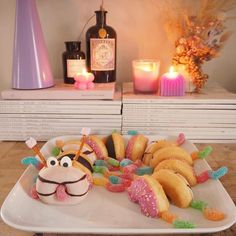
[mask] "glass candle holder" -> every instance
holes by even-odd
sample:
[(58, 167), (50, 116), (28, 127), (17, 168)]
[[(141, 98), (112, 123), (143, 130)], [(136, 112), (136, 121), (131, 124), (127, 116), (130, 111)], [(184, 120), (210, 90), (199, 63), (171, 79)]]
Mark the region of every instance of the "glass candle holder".
[(132, 63), (132, 76), (134, 89), (134, 93), (139, 93), (148, 94), (157, 93), (158, 89), (158, 80), (160, 64), (160, 61), (156, 60), (134, 60)]

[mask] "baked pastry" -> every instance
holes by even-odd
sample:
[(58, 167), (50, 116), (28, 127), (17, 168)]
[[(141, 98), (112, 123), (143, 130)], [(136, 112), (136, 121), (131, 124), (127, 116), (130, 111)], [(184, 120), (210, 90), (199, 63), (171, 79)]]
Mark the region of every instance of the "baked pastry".
[(97, 157), (97, 159), (105, 159), (103, 158), (108, 157), (108, 152), (106, 147), (102, 139), (97, 136), (93, 135), (89, 135), (91, 136), (87, 136), (86, 139), (85, 143), (89, 145), (94, 151)]
[(148, 140), (144, 135), (140, 134), (132, 136), (128, 142), (126, 149), (126, 158), (135, 161), (138, 159), (141, 160), (145, 151), (145, 150), (147, 146)]
[(130, 200), (134, 202), (139, 204), (141, 208), (141, 211), (144, 215), (152, 217), (158, 217), (159, 214), (163, 212), (168, 211), (169, 207), (169, 202), (164, 192), (162, 186), (151, 176), (145, 175), (133, 181), (131, 185), (127, 190)]
[(174, 158), (175, 159), (179, 159), (187, 162), (188, 164), (193, 165), (193, 161), (191, 155), (189, 154), (183, 149), (179, 147), (175, 146), (171, 146), (163, 148), (162, 148), (154, 153), (153, 156), (153, 157), (150, 161), (150, 166), (154, 168), (162, 161), (166, 159)]
[(195, 186), (197, 183), (197, 179), (194, 170), (194, 168), (187, 163), (183, 161), (176, 159), (167, 159), (161, 162), (155, 167), (154, 172), (158, 171), (162, 169), (167, 169), (172, 170), (177, 173), (181, 175), (187, 180), (190, 185), (191, 186)]
[(108, 152), (108, 156), (113, 158), (116, 159), (121, 160), (125, 158), (125, 143), (124, 139), (122, 135), (118, 133), (112, 133), (111, 135), (107, 137), (106, 142), (105, 144)]
[(161, 184), (163, 188), (165, 193), (171, 201), (172, 202), (177, 206), (181, 208), (188, 208), (193, 199), (193, 194), (191, 189), (188, 183), (185, 178), (181, 175), (171, 170), (166, 169), (162, 169), (160, 170), (155, 172), (152, 176), (153, 177)]

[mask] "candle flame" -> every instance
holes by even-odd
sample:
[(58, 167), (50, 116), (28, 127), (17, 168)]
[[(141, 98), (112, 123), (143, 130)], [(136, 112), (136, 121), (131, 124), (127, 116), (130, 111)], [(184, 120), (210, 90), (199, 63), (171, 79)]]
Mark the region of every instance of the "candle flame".
[(175, 66), (171, 66), (169, 70), (168, 77), (170, 79), (175, 79), (178, 75), (178, 71), (177, 73), (174, 67)]

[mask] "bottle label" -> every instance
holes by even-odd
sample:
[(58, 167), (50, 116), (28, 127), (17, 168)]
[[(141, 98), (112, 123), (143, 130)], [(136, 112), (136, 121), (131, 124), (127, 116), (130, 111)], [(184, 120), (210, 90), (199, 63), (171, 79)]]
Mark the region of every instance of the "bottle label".
[(114, 70), (115, 68), (115, 39), (97, 39), (93, 38), (91, 39), (90, 40), (90, 50), (91, 60), (91, 70), (96, 71), (107, 71)]
[(76, 74), (83, 71), (86, 67), (85, 63), (85, 59), (67, 59), (67, 77), (73, 78)]

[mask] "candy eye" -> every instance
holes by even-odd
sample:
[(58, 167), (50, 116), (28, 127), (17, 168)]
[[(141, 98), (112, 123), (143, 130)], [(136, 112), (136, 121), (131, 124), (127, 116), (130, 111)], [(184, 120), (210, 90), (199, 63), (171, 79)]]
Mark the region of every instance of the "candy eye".
[(72, 166), (72, 162), (70, 158), (67, 156), (65, 156), (61, 159), (60, 164), (62, 167), (71, 167)]
[(57, 166), (58, 164), (58, 160), (54, 157), (49, 157), (47, 160), (47, 166), (50, 167)]

